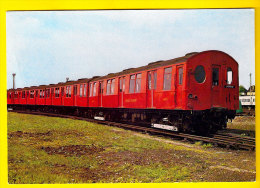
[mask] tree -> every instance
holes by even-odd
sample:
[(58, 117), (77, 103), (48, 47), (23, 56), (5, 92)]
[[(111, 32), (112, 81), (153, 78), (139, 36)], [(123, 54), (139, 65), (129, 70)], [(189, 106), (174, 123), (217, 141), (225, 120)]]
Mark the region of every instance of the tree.
[(246, 88), (242, 85), (240, 85), (239, 88), (239, 93), (241, 96), (241, 93), (246, 93), (247, 92)]

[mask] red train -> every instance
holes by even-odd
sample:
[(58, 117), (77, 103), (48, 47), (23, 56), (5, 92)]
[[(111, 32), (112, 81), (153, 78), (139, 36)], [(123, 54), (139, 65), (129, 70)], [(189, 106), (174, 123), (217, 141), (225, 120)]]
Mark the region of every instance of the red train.
[(185, 56), (165, 61), (161, 61), (153, 62), (141, 67), (127, 69), (117, 73), (112, 73), (105, 76), (82, 79), (55, 84), (27, 87), (28, 88), (9, 89), (7, 92), (7, 98), (8, 108), (33, 110), (60, 113), (67, 113), (84, 116), (92, 118), (116, 121), (146, 122), (153, 127), (166, 129), (176, 131), (205, 133), (217, 131), (226, 127), (227, 120), (235, 118), (235, 112), (239, 107), (239, 95), (238, 64), (232, 57), (225, 53), (220, 51), (211, 50), (198, 53), (197, 52), (186, 54)]

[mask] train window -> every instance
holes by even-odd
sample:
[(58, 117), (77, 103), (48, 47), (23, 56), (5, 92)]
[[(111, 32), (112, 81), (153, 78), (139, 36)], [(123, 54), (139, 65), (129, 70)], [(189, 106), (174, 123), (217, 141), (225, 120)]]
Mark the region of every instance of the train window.
[(165, 68), (164, 71), (164, 77), (163, 90), (170, 90), (171, 88), (171, 83), (172, 71), (172, 67), (168, 67), (170, 68)]
[(84, 96), (83, 95), (83, 84), (81, 84), (80, 87), (80, 97)]
[(68, 97), (71, 97), (72, 88), (73, 87), (69, 86), (68, 93)]
[(157, 72), (154, 72), (154, 89), (156, 89), (157, 85)]
[(205, 80), (205, 70), (203, 66), (202, 65), (198, 65), (195, 70), (195, 75), (194, 73), (195, 80), (199, 83), (203, 83)]
[(111, 81), (112, 80), (108, 80), (107, 83), (107, 89), (106, 94), (109, 95), (110, 95)]
[(89, 96), (91, 97), (92, 96), (93, 88), (92, 87), (92, 83), (90, 83), (90, 89)]
[(135, 75), (131, 75), (130, 78), (130, 84), (129, 89), (129, 93), (134, 93), (135, 81)]
[(93, 85), (93, 96), (96, 96), (96, 81)]
[(71, 97), (71, 86), (67, 86), (66, 89), (66, 97)]
[(30, 93), (30, 98), (34, 98), (34, 90), (31, 90)]
[(55, 88), (55, 96), (56, 98), (59, 97), (60, 93), (60, 88)]
[(178, 77), (179, 81), (179, 85), (182, 85), (183, 81), (183, 68), (179, 68), (178, 71), (178, 75), (179, 79)]
[(114, 94), (115, 86), (115, 79), (112, 79), (111, 90), (111, 94)]
[(85, 98), (87, 95), (87, 84), (84, 84), (84, 92), (83, 93)]
[(99, 93), (102, 94), (103, 94), (103, 81), (101, 82), (99, 82)]
[(120, 92), (124, 92), (125, 90), (125, 77), (121, 77), (120, 80)]
[(135, 93), (139, 93), (141, 90), (141, 74), (137, 74), (136, 76), (136, 80)]
[(50, 96), (50, 89), (46, 89), (46, 98), (49, 98)]
[(77, 85), (74, 85), (74, 91), (73, 89), (74, 95), (75, 97), (77, 94)]
[(152, 86), (151, 73), (152, 72), (148, 72), (148, 89), (151, 90)]
[(25, 91), (22, 91), (22, 98), (25, 98)]
[(228, 66), (227, 73), (227, 84), (231, 84), (232, 83), (233, 75), (232, 69), (229, 67)]
[(213, 86), (217, 86), (219, 83), (219, 68), (213, 68), (212, 73), (212, 84)]

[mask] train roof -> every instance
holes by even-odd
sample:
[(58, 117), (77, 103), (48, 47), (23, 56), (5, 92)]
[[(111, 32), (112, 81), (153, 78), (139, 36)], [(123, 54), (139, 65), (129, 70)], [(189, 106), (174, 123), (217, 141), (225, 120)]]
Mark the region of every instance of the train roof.
[(192, 52), (185, 55), (185, 56), (172, 59), (168, 60), (162, 60), (154, 62), (152, 62), (147, 65), (135, 68), (129, 68), (117, 73), (109, 73), (108, 75), (96, 78), (97, 79), (93, 79), (90, 81), (103, 80), (101, 79), (106, 79), (119, 76), (122, 75), (138, 72), (155, 68), (159, 67), (164, 66), (175, 64), (187, 61), (189, 58), (196, 54), (198, 54), (198, 52)]
[[(164, 66), (185, 62), (190, 58), (195, 55), (199, 53), (200, 52), (190, 52), (192, 53), (188, 53), (184, 56), (168, 60), (162, 60), (154, 62), (152, 62), (144, 66), (133, 68), (129, 68), (124, 70), (120, 72), (114, 73), (110, 73), (104, 76), (95, 76), (91, 78), (82, 78), (74, 81), (72, 80), (65, 82), (60, 82), (56, 84), (42, 85), (38, 86), (34, 86), (16, 89), (19, 90), (31, 90), (38, 89), (51, 88), (69, 85), (79, 84), (82, 83), (86, 83), (90, 81), (94, 81), (106, 79), (111, 78), (122, 75), (138, 72), (155, 68), (159, 67)], [(10, 89), (7, 91), (11, 91), (14, 89)]]

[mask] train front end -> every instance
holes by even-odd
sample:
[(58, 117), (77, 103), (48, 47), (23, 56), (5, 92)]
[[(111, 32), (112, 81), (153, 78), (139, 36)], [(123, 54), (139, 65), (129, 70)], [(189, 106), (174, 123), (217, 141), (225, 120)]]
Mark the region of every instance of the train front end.
[(215, 132), (226, 127), (228, 119), (234, 119), (236, 111), (239, 107), (239, 89), (238, 68), (238, 64), (232, 57), (225, 53), (220, 51), (205, 51), (197, 54), (188, 59), (187, 64), (187, 109), (191, 110), (193, 114), (192, 123), (191, 127), (197, 131), (202, 132), (209, 129), (211, 132)]

